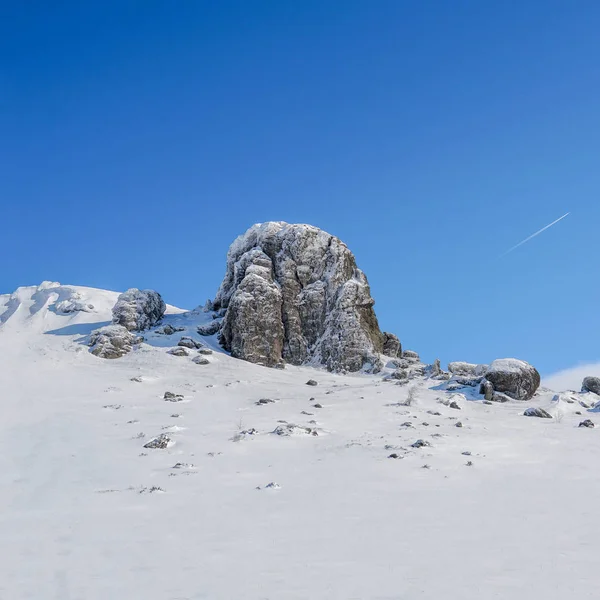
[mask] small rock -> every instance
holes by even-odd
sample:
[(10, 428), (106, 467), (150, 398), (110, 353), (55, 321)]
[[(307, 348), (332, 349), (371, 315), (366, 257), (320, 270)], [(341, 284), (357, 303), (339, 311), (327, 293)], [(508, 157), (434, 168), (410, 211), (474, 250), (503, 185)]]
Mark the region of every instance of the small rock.
[(198, 349), (198, 353), (202, 355), (211, 355), (213, 354), (213, 350), (209, 349), (211, 348), (202, 347)]
[(464, 451), (463, 450), (462, 455), (468, 456), (471, 456), (471, 452), (469, 451)]
[(136, 382), (141, 383), (143, 380), (141, 376), (135, 376), (137, 377), (133, 377), (130, 379), (132, 382)]
[(453, 409), (460, 410), (461, 410), (461, 408), (459, 404), (455, 401), (452, 401), (448, 406)]
[(319, 409), (323, 408), (323, 406), (319, 403), (317, 403), (313, 405), (313, 407)]
[(318, 382), (312, 379), (311, 379), (306, 382), (306, 385), (313, 386), (317, 386), (318, 384)]
[(142, 447), (152, 449), (163, 449), (167, 448), (170, 444), (171, 440), (169, 436), (165, 434), (161, 434), (154, 438), (147, 443)]
[(177, 347), (171, 349), (166, 352), (169, 354), (179, 357), (185, 357), (189, 356), (189, 352), (184, 348), (186, 347)]
[(414, 448), (430, 447), (431, 445), (428, 441), (420, 439), (419, 439), (411, 445)]
[(402, 427), (413, 427), (412, 423), (407, 421), (399, 425)]
[(589, 419), (583, 420), (585, 421), (580, 422), (579, 427), (592, 428), (596, 427), (595, 426), (595, 424)]
[(462, 428), (463, 426), (462, 422), (458, 421), (455, 425), (455, 427)]
[(178, 394), (176, 394), (168, 391), (164, 393), (163, 400), (171, 402), (179, 402), (183, 400), (185, 396)]
[(523, 412), (524, 416), (532, 417), (547, 418), (551, 419), (553, 417), (548, 412), (541, 408), (536, 408), (530, 407), (532, 408), (528, 408)]
[(433, 416), (442, 416), (440, 412), (431, 410), (428, 410), (427, 413)]
[(396, 453), (393, 453), (389, 455), (388, 458), (394, 459), (398, 459), (402, 458), (401, 456)]
[(263, 398), (261, 399), (260, 399), (254, 404), (259, 405), (267, 405), (265, 404), (275, 403), (275, 400), (268, 398)]
[(301, 414), (311, 416), (315, 415), (313, 414), (315, 413), (311, 413), (303, 410), (302, 412), (301, 410)]
[(202, 356), (197, 356), (192, 359), (192, 360), (195, 364), (202, 365), (206, 365), (210, 364), (210, 361)]

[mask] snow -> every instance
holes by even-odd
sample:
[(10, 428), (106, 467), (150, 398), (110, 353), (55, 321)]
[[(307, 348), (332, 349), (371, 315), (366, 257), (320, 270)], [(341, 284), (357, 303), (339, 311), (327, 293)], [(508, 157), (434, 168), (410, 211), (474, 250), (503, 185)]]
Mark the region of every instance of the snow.
[[(236, 360), (219, 351), (215, 337), (198, 337), (194, 328), (210, 321), (211, 315), (168, 308), (164, 323), (185, 329), (171, 336), (144, 331), (147, 342), (126, 356), (110, 361), (91, 356), (85, 342), (91, 331), (109, 323), (118, 293), (78, 286), (27, 287), (0, 298), (0, 396), (4, 402), (0, 426), (1, 598), (81, 600), (314, 599), (418, 599), (471, 600), (487, 598), (597, 599), (600, 585), (596, 567), (600, 530), (593, 500), (599, 492), (600, 431), (577, 426), (583, 420), (598, 415), (573, 402), (576, 396), (544, 392), (527, 402), (486, 405), (471, 388), (460, 399), (460, 412), (439, 402), (451, 395), (432, 387), (440, 383), (422, 378), (401, 386), (374, 375), (336, 375), (307, 367), (269, 369)], [(165, 353), (183, 336), (194, 337), (214, 349), (210, 365), (204, 366)], [(74, 293), (94, 311), (59, 314), (53, 308)], [(536, 419), (522, 417), (528, 407), (540, 407), (562, 418)], [(143, 448), (162, 434), (172, 440), (166, 449)], [(163, 400), (166, 390), (185, 397), (177, 404)], [(306, 436), (292, 426), (318, 431)], [(411, 447), (420, 438), (432, 446)], [(293, 435), (272, 434), (279, 426)], [(308, 378), (318, 381), (316, 388), (305, 385)], [(266, 397), (275, 403), (255, 404)]]
[(497, 359), (493, 361), (487, 370), (488, 373), (499, 372), (521, 373), (525, 370), (529, 369), (531, 367), (527, 363), (521, 360), (513, 358), (506, 358), (504, 359)]

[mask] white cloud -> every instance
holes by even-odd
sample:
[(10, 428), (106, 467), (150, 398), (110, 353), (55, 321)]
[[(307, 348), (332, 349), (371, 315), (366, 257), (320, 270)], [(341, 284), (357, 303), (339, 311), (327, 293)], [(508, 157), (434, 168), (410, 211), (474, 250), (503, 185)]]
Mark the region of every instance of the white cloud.
[(600, 363), (589, 363), (580, 365), (563, 370), (543, 378), (542, 385), (549, 388), (557, 391), (561, 391), (571, 389), (576, 391), (580, 390), (583, 378), (587, 376), (596, 376), (600, 377)]

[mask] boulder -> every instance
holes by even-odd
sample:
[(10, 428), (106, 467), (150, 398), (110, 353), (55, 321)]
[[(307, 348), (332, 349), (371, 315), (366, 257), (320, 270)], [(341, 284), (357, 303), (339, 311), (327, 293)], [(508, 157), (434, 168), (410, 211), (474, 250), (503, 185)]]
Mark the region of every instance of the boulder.
[(115, 305), (112, 310), (113, 316), (113, 323), (124, 327), (130, 331), (142, 331), (155, 325), (163, 316), (166, 310), (166, 306), (162, 298), (158, 292), (151, 290), (140, 290), (136, 288), (131, 288), (119, 296)]
[(595, 428), (595, 425), (591, 420), (587, 419), (581, 422), (580, 421), (579, 427), (590, 428)]
[(448, 363), (448, 370), (455, 375), (472, 376), (476, 376), (480, 377), (483, 376), (488, 368), (488, 365), (470, 363), (458, 361)]
[(121, 325), (108, 325), (93, 331), (90, 336), (89, 346), (92, 354), (101, 358), (109, 359), (113, 359), (121, 357), (131, 351), (134, 345), (141, 343), (144, 339), (140, 336), (136, 336)]
[(582, 392), (591, 392), (600, 395), (600, 378), (596, 377), (588, 376), (583, 379), (582, 386)]
[(210, 361), (202, 356), (197, 356), (192, 359), (192, 360), (195, 364), (202, 365), (206, 365), (210, 364)]
[(214, 320), (206, 324), (198, 326), (197, 329), (198, 334), (202, 336), (210, 336), (215, 334), (219, 332), (222, 326), (222, 322), (219, 320)]
[(498, 359), (492, 362), (489, 368), (484, 375), (485, 379), (491, 383), (495, 392), (499, 392), (505, 394), (511, 398), (518, 400), (527, 400), (533, 397), (540, 384), (540, 376), (538, 371), (531, 365), (524, 361), (512, 358), (506, 359)]
[(339, 239), (315, 227), (307, 225), (292, 225), (280, 222), (270, 222), (253, 226), (233, 243), (228, 253), (226, 274), (213, 303), (214, 309), (224, 316), (219, 342), (235, 357), (272, 367), (284, 361), (296, 365), (308, 364), (321, 365), (332, 371), (376, 370), (379, 366), (379, 355), (383, 350), (385, 338), (379, 327), (373, 308), (374, 304), (366, 276), (358, 268), (351, 252)]
[(402, 349), (401, 344), (398, 337), (395, 335), (387, 332), (383, 332), (384, 339), (383, 344), (383, 354), (386, 356), (395, 358), (402, 355)]
[(199, 342), (194, 340), (191, 337), (185, 336), (178, 341), (177, 346), (192, 349), (198, 349), (203, 347), (203, 344)]
[(182, 347), (178, 346), (167, 351), (168, 354), (179, 357), (184, 357), (189, 356), (189, 354), (188, 350), (184, 347)]
[(417, 352), (409, 350), (403, 350), (401, 357), (411, 362), (419, 362), (420, 360), (419, 354)]

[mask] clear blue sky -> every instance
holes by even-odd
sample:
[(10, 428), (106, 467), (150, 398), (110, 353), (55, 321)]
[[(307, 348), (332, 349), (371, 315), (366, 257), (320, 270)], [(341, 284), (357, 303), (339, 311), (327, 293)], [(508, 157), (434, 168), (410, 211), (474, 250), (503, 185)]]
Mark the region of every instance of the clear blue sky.
[[(545, 373), (583, 361), (600, 359), (599, 197), (600, 175), (600, 4), (596, 1), (555, 1), (397, 0), (120, 2), (2, 2), (0, 9), (0, 146), (1, 242), (0, 293), (48, 280), (120, 290), (131, 286), (157, 288), (170, 303), (190, 308), (213, 296), (223, 275), (229, 242), (255, 222), (282, 220), (315, 224), (345, 240), (370, 280), (380, 324), (428, 359), (486, 361), (507, 355), (527, 359)], [(501, 260), (500, 253), (569, 210), (570, 217)]]

